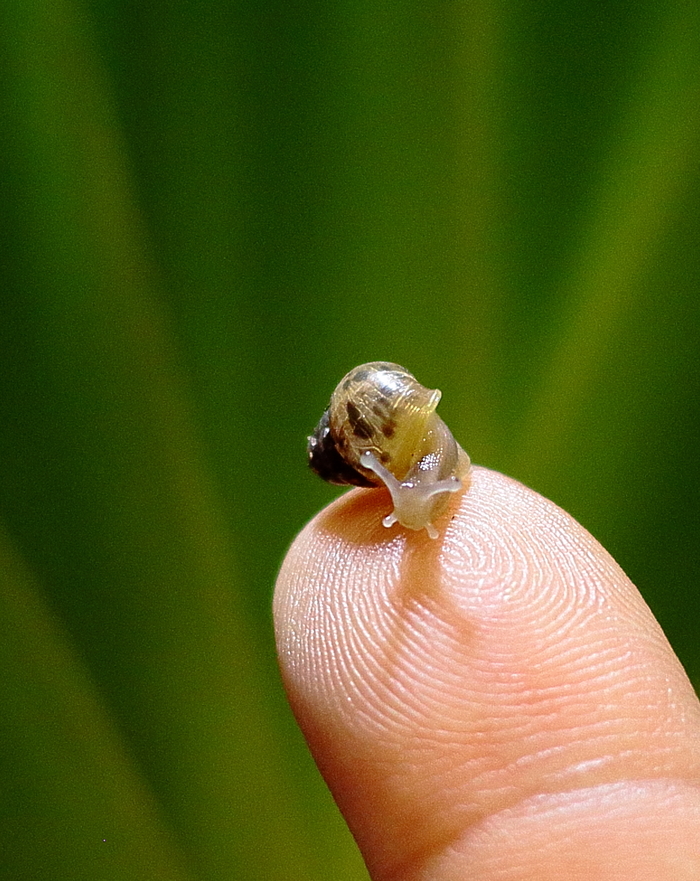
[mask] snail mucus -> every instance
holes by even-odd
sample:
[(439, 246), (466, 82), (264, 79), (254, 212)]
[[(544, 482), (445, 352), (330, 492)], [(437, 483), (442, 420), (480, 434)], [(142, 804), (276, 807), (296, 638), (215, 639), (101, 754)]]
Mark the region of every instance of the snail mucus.
[(439, 536), (433, 522), (446, 510), (452, 495), (462, 488), (470, 469), (470, 460), (436, 412), (442, 392), (424, 387), (404, 368), (391, 362), (372, 362), (355, 367), (340, 381), (314, 433), (308, 440), (309, 465), (320, 477), (332, 484), (365, 487), (386, 486), (391, 495), (394, 510), (382, 520), (385, 527), (397, 523), (411, 530), (426, 530), (431, 539)]

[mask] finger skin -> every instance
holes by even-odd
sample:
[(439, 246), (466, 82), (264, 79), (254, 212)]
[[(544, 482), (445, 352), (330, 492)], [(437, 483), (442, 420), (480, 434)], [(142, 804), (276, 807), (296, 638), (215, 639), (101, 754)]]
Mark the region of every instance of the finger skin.
[(439, 522), (440, 538), (381, 526), (389, 504), (382, 490), (353, 490), (310, 522), (291, 547), (278, 578), (274, 606), (279, 661), (291, 704), (317, 762), (362, 851), (375, 881), (546, 881), (565, 878), (636, 881), (700, 879), (700, 706), (682, 669), (639, 593), (609, 555), (578, 523), (551, 502), (501, 474), (475, 466), (469, 486)]

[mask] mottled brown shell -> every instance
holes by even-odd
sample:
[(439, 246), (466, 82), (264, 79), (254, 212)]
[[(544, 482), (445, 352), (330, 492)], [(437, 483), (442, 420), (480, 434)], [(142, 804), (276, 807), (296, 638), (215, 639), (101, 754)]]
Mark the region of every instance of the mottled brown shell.
[(373, 362), (357, 367), (345, 376), (334, 391), (329, 405), (308, 444), (309, 462), (312, 469), (328, 482), (342, 485), (371, 486), (387, 485), (394, 501), (394, 512), (385, 519), (386, 526), (398, 521), (410, 529), (426, 528), (431, 536), (438, 535), (431, 522), (448, 506), (450, 494), (459, 490), (469, 469), (469, 459), (435, 411), (441, 396), (440, 391), (425, 388), (404, 368), (391, 362)]

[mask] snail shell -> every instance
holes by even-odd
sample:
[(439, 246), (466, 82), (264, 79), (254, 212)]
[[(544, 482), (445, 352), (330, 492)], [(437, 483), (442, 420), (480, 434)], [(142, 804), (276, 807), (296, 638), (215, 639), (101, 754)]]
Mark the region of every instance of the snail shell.
[(308, 444), (309, 465), (317, 474), (330, 483), (366, 487), (387, 486), (395, 508), (382, 522), (388, 527), (396, 523), (413, 530), (425, 529), (431, 538), (436, 538), (438, 533), (432, 522), (447, 509), (451, 495), (461, 489), (470, 468), (470, 460), (435, 411), (441, 396), (441, 391), (424, 388), (405, 368), (391, 362), (371, 362), (355, 368), (342, 379)]

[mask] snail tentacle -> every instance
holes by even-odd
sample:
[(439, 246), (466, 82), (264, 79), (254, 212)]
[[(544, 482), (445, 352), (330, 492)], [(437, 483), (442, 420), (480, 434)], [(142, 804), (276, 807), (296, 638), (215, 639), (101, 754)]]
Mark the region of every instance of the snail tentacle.
[(462, 481), (454, 475), (441, 480), (421, 481), (420, 476), (429, 472), (417, 470), (401, 482), (383, 466), (371, 452), (364, 452), (361, 458), (361, 463), (365, 468), (374, 472), (386, 486), (391, 496), (394, 507), (394, 511), (383, 519), (383, 524), (388, 527), (397, 522), (407, 528), (418, 530), (425, 528), (430, 538), (437, 538), (438, 532), (431, 522), (434, 512), (435, 498), (439, 495), (457, 493), (462, 487)]

